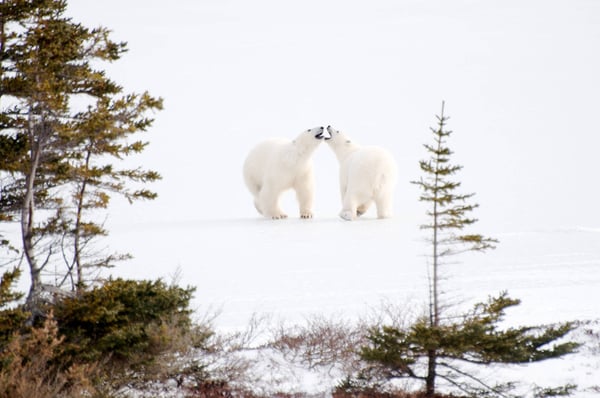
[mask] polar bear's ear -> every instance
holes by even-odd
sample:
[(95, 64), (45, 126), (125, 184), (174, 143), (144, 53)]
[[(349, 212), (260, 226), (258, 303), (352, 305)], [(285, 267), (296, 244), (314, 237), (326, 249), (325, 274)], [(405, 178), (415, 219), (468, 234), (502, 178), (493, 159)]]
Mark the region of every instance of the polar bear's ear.
[(351, 143), (351, 140), (347, 140), (346, 142), (347, 144)]

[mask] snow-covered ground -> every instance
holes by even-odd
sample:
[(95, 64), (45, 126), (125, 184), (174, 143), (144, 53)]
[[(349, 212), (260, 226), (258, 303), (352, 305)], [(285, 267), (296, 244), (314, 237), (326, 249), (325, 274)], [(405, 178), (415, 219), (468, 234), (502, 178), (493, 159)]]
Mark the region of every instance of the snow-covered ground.
[[(407, 308), (424, 305), (427, 295), (427, 259), (428, 247), (417, 225), (407, 224), (402, 219), (378, 220), (371, 217), (350, 223), (333, 218), (306, 220), (292, 219), (273, 221), (256, 218), (195, 221), (156, 226), (145, 224), (129, 227), (113, 235), (113, 240), (131, 248), (131, 241), (125, 237), (135, 235), (135, 241), (141, 242), (131, 263), (118, 267), (116, 274), (139, 277), (141, 268), (147, 277), (160, 276), (168, 278), (179, 266), (182, 276), (181, 283), (197, 286), (195, 304), (199, 310), (211, 305), (223, 308), (219, 323), (224, 328), (243, 328), (253, 313), (274, 313), (289, 320), (300, 320), (306, 315), (316, 313), (356, 315), (383, 301), (406, 303)], [(449, 301), (468, 306), (507, 289), (511, 296), (522, 300), (522, 305), (510, 311), (509, 318), (515, 322), (543, 323), (600, 318), (600, 229), (574, 228), (551, 230), (525, 231), (492, 235), (500, 241), (496, 249), (485, 254), (471, 254), (460, 257), (456, 263), (444, 266), (445, 280), (441, 283)], [(167, 247), (165, 237), (179, 236), (173, 246)]]
[[(145, 277), (158, 276), (169, 277), (179, 268), (182, 283), (198, 287), (194, 304), (199, 314), (217, 309), (222, 312), (214, 323), (221, 332), (244, 329), (254, 314), (268, 314), (273, 323), (301, 324), (315, 314), (341, 319), (356, 320), (381, 309), (382, 305), (390, 304), (411, 315), (420, 313), (426, 308), (427, 290), (427, 247), (423, 233), (412, 220), (400, 217), (388, 220), (377, 220), (369, 213), (366, 218), (350, 223), (331, 217), (302, 220), (294, 218), (278, 221), (254, 218), (200, 220), (183, 223), (142, 224), (125, 227), (112, 239), (128, 244), (127, 236), (136, 236), (135, 241), (143, 242), (132, 264), (118, 268), (117, 274), (136, 277), (143, 268)], [(513, 297), (521, 299), (523, 304), (508, 310), (506, 325), (529, 325), (600, 319), (600, 229), (569, 227), (557, 229), (498, 233), (492, 236), (500, 240), (497, 249), (484, 254), (467, 254), (455, 263), (445, 266), (442, 285), (446, 300), (458, 309), (470, 307), (474, 303), (505, 290)], [(515, 380), (538, 385), (579, 384), (582, 390), (600, 384), (600, 348), (587, 345), (577, 354), (564, 359), (508, 369), (491, 369), (483, 372), (500, 372)], [(299, 371), (292, 373), (291, 367), (286, 369), (289, 389), (311, 391), (330, 388), (338, 381), (323, 374)], [(599, 332), (597, 322), (573, 336), (579, 341), (598, 344), (586, 330)], [(165, 247), (165, 236), (178, 236), (176, 247)], [(590, 390), (578, 393), (578, 397), (589, 397)]]

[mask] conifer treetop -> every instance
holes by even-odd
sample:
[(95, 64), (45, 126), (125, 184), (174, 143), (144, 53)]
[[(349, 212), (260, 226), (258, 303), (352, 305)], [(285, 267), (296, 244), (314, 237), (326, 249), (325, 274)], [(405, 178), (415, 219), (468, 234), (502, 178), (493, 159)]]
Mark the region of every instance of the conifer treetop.
[(428, 159), (419, 161), (420, 168), (424, 175), (419, 180), (411, 182), (420, 187), (422, 192), (418, 200), (431, 204), (426, 213), (431, 222), (421, 225), (422, 229), (435, 231), (435, 244), (444, 248), (435, 254), (440, 257), (458, 254), (467, 251), (483, 251), (495, 248), (497, 240), (478, 234), (471, 234), (463, 233), (465, 229), (478, 221), (477, 219), (469, 216), (480, 205), (468, 203), (475, 193), (462, 194), (456, 191), (461, 187), (461, 183), (451, 178), (464, 167), (452, 164), (450, 158), (453, 153), (447, 145), (447, 140), (453, 132), (445, 128), (450, 118), (444, 114), (445, 105), (443, 101), (440, 115), (436, 116), (437, 122), (437, 128), (429, 128), (433, 135), (433, 144), (427, 144), (423, 145), (429, 155)]

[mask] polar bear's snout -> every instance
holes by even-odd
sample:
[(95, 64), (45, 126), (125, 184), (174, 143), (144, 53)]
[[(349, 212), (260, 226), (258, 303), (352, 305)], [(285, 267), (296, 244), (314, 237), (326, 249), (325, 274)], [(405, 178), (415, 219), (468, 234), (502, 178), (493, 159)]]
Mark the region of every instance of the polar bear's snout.
[(333, 139), (333, 134), (337, 132), (340, 133), (334, 129), (329, 125), (328, 124), (327, 129), (328, 137), (323, 136), (326, 141), (331, 139), (332, 137)]
[(324, 140), (326, 140), (326, 141), (330, 139), (331, 139), (331, 127), (329, 124), (327, 127), (327, 132), (328, 136), (324, 136)]
[(323, 139), (324, 137), (323, 132), (324, 134), (324, 128), (322, 125), (321, 127), (317, 127), (310, 130), (308, 131), (314, 133), (315, 138), (319, 139)]

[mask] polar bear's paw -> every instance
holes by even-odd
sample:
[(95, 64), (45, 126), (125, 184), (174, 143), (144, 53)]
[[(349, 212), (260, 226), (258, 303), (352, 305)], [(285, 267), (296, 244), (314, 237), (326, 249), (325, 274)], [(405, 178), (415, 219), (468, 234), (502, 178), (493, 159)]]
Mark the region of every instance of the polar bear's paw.
[(340, 212), (339, 216), (343, 219), (347, 221), (351, 221), (354, 220), (354, 215), (351, 211), (347, 210), (344, 210)]
[(306, 213), (301, 213), (300, 216), (301, 219), (311, 219), (313, 218), (313, 214), (310, 212), (304, 212)]
[(281, 214), (276, 214), (271, 217), (273, 220), (286, 219), (288, 216), (286, 214), (280, 213)]

